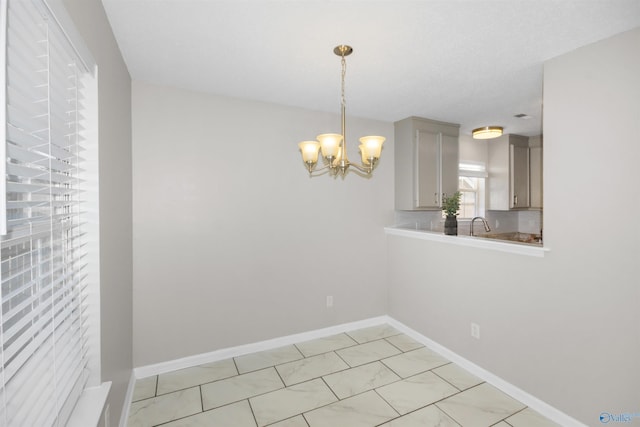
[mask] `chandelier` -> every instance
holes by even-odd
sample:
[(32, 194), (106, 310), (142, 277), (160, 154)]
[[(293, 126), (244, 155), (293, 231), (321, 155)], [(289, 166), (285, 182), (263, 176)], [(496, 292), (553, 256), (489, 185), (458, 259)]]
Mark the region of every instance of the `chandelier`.
[[(346, 123), (345, 114), (346, 110), (345, 93), (346, 57), (353, 52), (352, 47), (345, 45), (339, 45), (332, 50), (336, 55), (341, 57), (341, 134), (330, 133), (318, 135), (316, 141), (302, 141), (298, 145), (302, 154), (303, 161), (308, 171), (310, 176), (322, 174), (326, 171), (332, 176), (340, 175), (344, 177), (351, 165), (366, 176), (371, 174), (378, 161), (385, 138), (380, 136), (367, 136), (359, 138), (360, 143), (359, 147), (362, 164), (350, 162), (347, 156), (346, 143)], [(319, 154), (321, 150), (324, 166), (316, 170)]]

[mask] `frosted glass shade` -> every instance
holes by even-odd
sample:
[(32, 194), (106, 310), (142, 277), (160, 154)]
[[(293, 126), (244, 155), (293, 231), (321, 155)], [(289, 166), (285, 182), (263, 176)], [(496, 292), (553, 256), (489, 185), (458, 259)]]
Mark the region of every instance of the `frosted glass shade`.
[(339, 152), (340, 145), (343, 138), (343, 136), (339, 134), (322, 134), (317, 136), (317, 139), (320, 143), (322, 154), (325, 158), (330, 157), (337, 157)]
[(362, 144), (358, 147), (361, 153), (362, 164), (367, 165), (369, 164), (369, 161), (367, 157), (366, 156), (366, 152), (364, 144)]
[(363, 157), (366, 157), (368, 159), (372, 157), (376, 159), (380, 158), (382, 146), (386, 138), (379, 136), (366, 136), (359, 139), (362, 145), (360, 146), (363, 153)]
[(302, 154), (303, 160), (306, 163), (313, 163), (313, 164), (317, 163), (318, 157), (318, 152), (321, 145), (316, 141), (302, 141), (298, 145)]

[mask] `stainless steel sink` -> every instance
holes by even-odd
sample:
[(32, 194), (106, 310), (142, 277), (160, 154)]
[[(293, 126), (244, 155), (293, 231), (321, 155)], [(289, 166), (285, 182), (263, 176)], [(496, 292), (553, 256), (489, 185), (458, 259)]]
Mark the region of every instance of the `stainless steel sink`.
[(507, 233), (494, 233), (476, 234), (474, 237), (509, 241), (522, 243), (537, 244), (539, 245), (542, 244), (541, 237), (539, 234), (524, 233), (518, 232), (509, 232)]

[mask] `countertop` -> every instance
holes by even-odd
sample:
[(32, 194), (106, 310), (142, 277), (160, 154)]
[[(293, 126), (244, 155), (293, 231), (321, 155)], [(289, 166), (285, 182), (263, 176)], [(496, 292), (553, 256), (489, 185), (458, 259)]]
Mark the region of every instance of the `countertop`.
[(451, 244), (505, 252), (529, 256), (542, 257), (551, 249), (545, 247), (540, 243), (526, 243), (514, 241), (472, 236), (462, 235), (453, 236), (434, 231), (407, 226), (400, 225), (385, 227), (385, 234), (405, 237), (440, 242), (446, 244)]

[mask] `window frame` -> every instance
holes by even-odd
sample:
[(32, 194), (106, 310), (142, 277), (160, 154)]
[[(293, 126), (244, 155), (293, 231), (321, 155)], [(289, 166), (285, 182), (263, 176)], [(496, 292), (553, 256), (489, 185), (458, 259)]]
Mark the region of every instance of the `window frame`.
[(461, 161), (459, 164), (458, 178), (459, 182), (458, 188), (461, 193), (470, 192), (462, 188), (461, 183), (461, 179), (468, 178), (477, 179), (477, 188), (475, 191), (476, 194), (474, 206), (474, 216), (468, 217), (460, 216), (459, 220), (465, 221), (477, 216), (485, 216), (486, 208), (486, 179), (488, 178), (488, 174), (485, 163), (481, 162), (467, 161)]
[[(56, 405), (55, 425), (65, 425), (75, 412), (84, 412), (84, 408), (78, 408), (77, 402), (87, 394), (94, 394), (95, 389), (103, 390), (100, 398), (104, 404), (110, 383), (101, 384), (100, 357), (99, 242), (98, 156), (97, 67), (95, 62), (66, 11), (61, 0), (29, 0), (27, 8), (34, 6), (53, 31), (58, 33), (60, 40), (65, 40), (68, 46), (59, 48), (70, 52), (84, 72), (80, 73), (84, 96), (85, 115), (82, 120), (82, 130), (76, 129), (77, 135), (81, 134), (84, 140), (82, 169), (77, 175), (84, 193), (82, 201), (82, 212), (78, 211), (78, 216), (84, 218), (83, 227), (82, 244), (86, 267), (82, 274), (87, 283), (83, 290), (80, 314), (82, 327), (86, 334), (86, 364), (89, 373), (81, 388), (64, 397), (61, 404)], [(0, 47), (0, 68), (1, 92), (7, 100), (7, 67), (6, 63), (8, 44), (7, 21), (11, 0), (0, 0)], [(3, 178), (0, 187), (0, 234), (7, 235), (7, 182)], [(7, 125), (9, 118), (6, 106), (0, 113), (0, 136), (5, 141), (1, 146), (0, 152), (7, 158)], [(5, 381), (1, 380), (0, 405), (6, 404), (8, 397)], [(0, 415), (5, 425), (12, 426), (6, 420), (7, 410), (0, 407)], [(2, 161), (0, 168), (3, 177), (7, 176), (7, 163)], [(61, 261), (60, 268), (67, 268), (66, 261)], [(90, 425), (81, 420), (79, 425)], [(12, 238), (2, 238), (8, 243)], [(50, 121), (49, 132), (53, 128)], [(52, 227), (57, 223), (52, 219)], [(102, 412), (102, 404), (98, 410)]]

